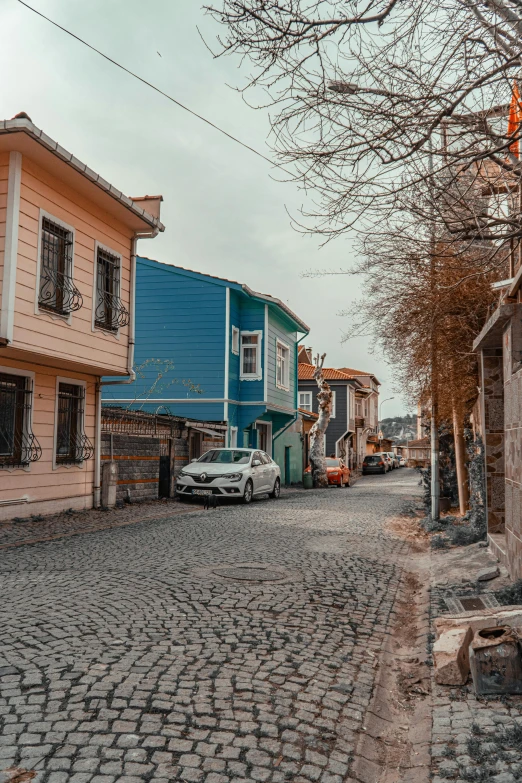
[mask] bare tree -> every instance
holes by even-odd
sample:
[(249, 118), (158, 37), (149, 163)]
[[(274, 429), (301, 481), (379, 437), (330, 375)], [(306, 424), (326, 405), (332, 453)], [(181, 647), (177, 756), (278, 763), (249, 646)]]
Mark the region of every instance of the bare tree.
[[(522, 236), (520, 199), (509, 198), (520, 179), (520, 160), (513, 147), (521, 134), (518, 126), (508, 132), (506, 117), (514, 83), (522, 64), (522, 18), (519, 0), (282, 0), (221, 0), (220, 5), (206, 8), (224, 27), (218, 55), (237, 54), (252, 65), (246, 83), (238, 87), (250, 96), (256, 106), (272, 107), (272, 143), (282, 165), (315, 199), (305, 213), (304, 224), (327, 239), (348, 231), (354, 225), (371, 233), (385, 214), (399, 214), (407, 200), (416, 202), (423, 216), (446, 224), (453, 210), (452, 233), (459, 242), (492, 239), (505, 241)], [(483, 192), (487, 199), (468, 198), (470, 190)], [(432, 173), (440, 185), (433, 193)], [(452, 191), (447, 184), (456, 180), (458, 184)]]
[(328, 486), (327, 468), (325, 454), (325, 435), (332, 412), (332, 391), (323, 374), (323, 367), (326, 354), (317, 354), (314, 361), (315, 367), (313, 376), (317, 383), (319, 390), (317, 397), (319, 405), (319, 417), (310, 430), (310, 462), (314, 487), (324, 487)]

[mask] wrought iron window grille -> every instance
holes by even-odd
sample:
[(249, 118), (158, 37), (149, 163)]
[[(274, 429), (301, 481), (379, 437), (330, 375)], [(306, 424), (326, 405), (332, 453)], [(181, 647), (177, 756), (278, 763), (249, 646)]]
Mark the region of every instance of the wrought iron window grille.
[(73, 247), (72, 232), (44, 218), (42, 222), (40, 279), (39, 294), (39, 307), (63, 315), (68, 315), (72, 312), (79, 310), (83, 304), (83, 296), (74, 284), (72, 277), (72, 251)]
[(31, 463), (39, 460), (42, 454), (42, 450), (38, 441), (30, 429), (30, 416), (32, 404), (32, 391), (28, 386), (28, 381), (26, 377), (7, 374), (0, 374), (0, 467), (24, 467)]
[(85, 392), (84, 387), (74, 384), (60, 383), (58, 395), (58, 414), (55, 461), (60, 465), (68, 465), (80, 464), (93, 456), (94, 448), (88, 437), (84, 434), (84, 422)]
[(115, 332), (129, 323), (129, 312), (124, 306), (120, 298), (120, 258), (98, 247), (97, 256), (97, 278), (96, 295), (95, 326), (106, 330)]

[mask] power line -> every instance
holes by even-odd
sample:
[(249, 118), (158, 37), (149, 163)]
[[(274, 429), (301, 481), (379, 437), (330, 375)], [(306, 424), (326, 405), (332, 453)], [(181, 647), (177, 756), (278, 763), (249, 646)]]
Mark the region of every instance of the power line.
[(281, 165), (273, 161), (254, 148), (234, 136), (163, 91), (153, 84), (127, 68), (66, 28), (56, 22), (22, 0), (16, 0), (22, 5), (81, 43), (108, 61), (175, 104), (179, 107), (205, 123), (239, 145), (248, 150), (272, 165), (286, 171)]

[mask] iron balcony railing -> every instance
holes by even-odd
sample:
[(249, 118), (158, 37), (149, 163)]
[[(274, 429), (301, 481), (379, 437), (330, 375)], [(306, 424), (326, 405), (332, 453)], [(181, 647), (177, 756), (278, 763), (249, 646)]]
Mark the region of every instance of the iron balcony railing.
[(30, 417), (32, 405), (32, 391), (27, 388), (27, 378), (8, 374), (0, 374), (0, 467), (23, 467), (40, 459), (42, 454), (42, 450), (38, 441), (30, 429)]
[(116, 331), (120, 328), (128, 325), (130, 316), (128, 311), (124, 306), (119, 296), (110, 293), (106, 291), (102, 292), (98, 291), (97, 304), (95, 312), (95, 325), (100, 328), (111, 331)]
[(120, 257), (98, 246), (97, 253), (97, 299), (95, 311), (95, 325), (105, 330), (116, 331), (129, 323), (129, 313), (120, 299)]
[(56, 447), (56, 464), (79, 464), (93, 456), (94, 452), (94, 447), (84, 432), (84, 412), (85, 392), (83, 387), (73, 384), (60, 383), (58, 398), (58, 417)]
[(62, 272), (48, 268), (41, 271), (40, 279), (39, 308), (47, 309), (62, 315), (68, 315), (72, 312), (78, 311), (83, 306), (83, 299), (82, 295), (75, 285), (71, 277)]

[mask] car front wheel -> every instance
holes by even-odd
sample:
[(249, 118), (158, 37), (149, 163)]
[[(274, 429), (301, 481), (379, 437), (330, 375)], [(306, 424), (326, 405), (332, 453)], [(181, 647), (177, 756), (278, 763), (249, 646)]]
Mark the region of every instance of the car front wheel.
[(242, 500), (243, 500), (243, 503), (248, 504), (252, 501), (253, 493), (253, 488), (252, 481), (249, 479), (246, 483)]
[(269, 497), (274, 499), (278, 499), (280, 496), (280, 479), (276, 478), (274, 485), (273, 491), (269, 493)]

